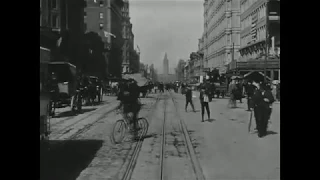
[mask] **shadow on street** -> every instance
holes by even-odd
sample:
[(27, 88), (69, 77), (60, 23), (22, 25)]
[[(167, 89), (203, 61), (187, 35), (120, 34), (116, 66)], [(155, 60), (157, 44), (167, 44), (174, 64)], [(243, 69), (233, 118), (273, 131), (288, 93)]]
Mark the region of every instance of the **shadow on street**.
[(210, 122), (216, 121), (216, 120), (212, 118), (210, 119), (204, 120)]
[(267, 131), (267, 135), (274, 135), (279, 133), (272, 131)]
[(90, 163), (95, 156), (96, 152), (99, 150), (102, 145), (103, 141), (97, 140), (69, 140), (67, 141), (50, 141), (50, 146), (51, 150), (47, 151), (43, 149), (40, 149), (40, 180), (74, 180), (78, 177), (82, 170), (86, 168)]
[[(62, 112), (54, 116), (54, 118), (58, 118), (69, 117), (78, 115), (78, 113), (75, 113), (70, 110), (68, 111)], [(97, 109), (98, 108), (91, 108), (89, 109), (82, 109), (80, 114), (81, 114), (93, 111)]]

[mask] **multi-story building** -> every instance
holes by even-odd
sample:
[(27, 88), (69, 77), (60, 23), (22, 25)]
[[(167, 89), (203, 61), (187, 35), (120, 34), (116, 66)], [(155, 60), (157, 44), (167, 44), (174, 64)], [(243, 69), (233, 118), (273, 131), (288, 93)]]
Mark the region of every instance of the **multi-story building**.
[(240, 0), (205, 0), (204, 5), (204, 68), (218, 68), (220, 71), (222, 73), (226, 71), (226, 66), (233, 58), (237, 59), (240, 55), (238, 51), (240, 47)]
[(62, 60), (69, 61), (77, 66), (81, 66), (83, 59), (83, 34), (84, 24), (83, 20), (84, 10), (84, 2), (76, 0), (40, 0), (40, 46), (42, 46), (50, 49), (54, 56), (53, 60), (62, 61)]
[(184, 72), (183, 70), (186, 64), (186, 62), (182, 59), (180, 59), (178, 63), (176, 69), (175, 67), (177, 80), (182, 81), (184, 81)]
[(167, 57), (167, 53), (166, 52), (163, 60), (163, 75), (168, 75), (169, 73), (169, 61)]
[[(279, 47), (280, 43), (280, 3), (278, 3), (278, 9), (276, 6), (278, 2), (274, 1), (270, 1), (270, 3), (276, 2), (269, 10), (269, 12), (274, 10), (275, 16), (272, 20), (272, 13), (269, 17), (268, 27), (267, 24), (267, 16), (266, 12), (267, 0), (241, 0), (241, 56), (241, 60), (246, 61), (249, 59), (254, 59), (260, 57), (261, 54), (265, 54), (265, 50), (266, 34), (267, 30), (269, 33), (269, 42), (270, 48), (268, 53), (271, 55), (276, 52)], [(252, 51), (247, 51), (250, 49), (255, 49)]]
[(124, 4), (121, 10), (123, 18), (122, 25), (122, 36), (124, 40), (124, 42), (122, 50), (122, 72), (129, 72), (130, 62), (130, 52), (132, 52), (133, 48), (133, 40), (132, 25), (130, 21), (129, 10), (129, 0), (124, 0)]
[(122, 27), (122, 19), (123, 21), (121, 9), (124, 5), (123, 0), (85, 0), (86, 5), (84, 17), (85, 27), (85, 31), (86, 33), (90, 32), (94, 32), (98, 34), (101, 38), (104, 44), (105, 49), (110, 50), (106, 52), (105, 51), (104, 56), (106, 64), (106, 74), (110, 74), (119, 76), (122, 71), (121, 65), (122, 61), (122, 51), (123, 39), (121, 31)]
[[(236, 69), (238, 72), (243, 71), (243, 73), (248, 73), (252, 71), (259, 71), (263, 72), (266, 67), (267, 76), (271, 79), (279, 79), (280, 73), (280, 27), (280, 0), (241, 0), (241, 37), (240, 50), (241, 56), (239, 59), (238, 65), (230, 65), (230, 69)], [(267, 41), (268, 47), (268, 52), (266, 52), (266, 43)], [(266, 41), (267, 34), (268, 32), (268, 40)], [(265, 62), (266, 55), (266, 53), (268, 58)], [(230, 64), (237, 64), (235, 62)]]
[(129, 57), (127, 57), (127, 58), (129, 62), (128, 64), (129, 64), (128, 68), (129, 70), (127, 71), (131, 72), (135, 72), (134, 71), (131, 67), (132, 67), (131, 63), (134, 63), (134, 59), (136, 54), (134, 47), (134, 35), (132, 30), (132, 26), (133, 26), (131, 22), (128, 27), (128, 35), (127, 50), (129, 53)]
[(135, 73), (141, 72), (140, 71), (140, 52), (136, 50), (133, 49), (130, 54), (130, 72)]
[(172, 82), (176, 80), (176, 75), (174, 74), (170, 74), (169, 69), (169, 61), (167, 57), (167, 53), (166, 52), (163, 60), (163, 74), (159, 74), (158, 77), (159, 81), (166, 83)]

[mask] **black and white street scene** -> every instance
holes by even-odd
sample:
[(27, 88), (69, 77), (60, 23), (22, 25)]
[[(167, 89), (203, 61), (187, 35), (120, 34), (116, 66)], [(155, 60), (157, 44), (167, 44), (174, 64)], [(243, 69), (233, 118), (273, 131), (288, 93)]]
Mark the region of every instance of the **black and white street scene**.
[(40, 180), (280, 180), (280, 0), (40, 0)]

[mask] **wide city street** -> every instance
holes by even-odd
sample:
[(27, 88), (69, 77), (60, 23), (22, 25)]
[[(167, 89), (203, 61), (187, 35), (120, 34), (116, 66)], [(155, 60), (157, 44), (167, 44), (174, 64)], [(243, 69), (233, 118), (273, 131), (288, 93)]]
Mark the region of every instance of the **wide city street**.
[(254, 116), (252, 120), (251, 132), (248, 131), (250, 112), (246, 111), (246, 102), (244, 98), (242, 103), (237, 103), (238, 107), (234, 109), (227, 108), (228, 99), (214, 99), (210, 102), (211, 120), (205, 114), (205, 122), (201, 122), (201, 115), (199, 97), (199, 92), (193, 92), (194, 96), (193, 101), (197, 112), (192, 111), (191, 106), (185, 113), (185, 96), (181, 94), (172, 92), (165, 92), (156, 94), (150, 94), (145, 98), (140, 98), (143, 105), (138, 116), (147, 118), (149, 125), (148, 130), (140, 135), (140, 141), (133, 141), (130, 135), (126, 136), (122, 142), (117, 144), (112, 141), (111, 135), (115, 122), (123, 117), (114, 110), (119, 103), (114, 96), (104, 96), (104, 102), (98, 105), (84, 107), (83, 113), (78, 115), (71, 115), (68, 108), (58, 109), (56, 117), (51, 119), (51, 128), (52, 132), (50, 136), (49, 150), (41, 150), (40, 157), (40, 180), (47, 180), (130, 180), (205, 180), (232, 180), (236, 179), (243, 180), (266, 179), (275, 180), (280, 179), (280, 102), (273, 103), (273, 110), (267, 136), (260, 139), (253, 130), (255, 127)]

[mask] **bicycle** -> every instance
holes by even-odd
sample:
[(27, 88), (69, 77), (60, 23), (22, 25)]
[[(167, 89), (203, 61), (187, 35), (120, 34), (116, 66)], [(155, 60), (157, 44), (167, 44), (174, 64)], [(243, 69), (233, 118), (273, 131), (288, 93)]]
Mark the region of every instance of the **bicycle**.
[[(114, 143), (117, 144), (121, 143), (123, 141), (127, 134), (128, 134), (132, 131), (134, 131), (133, 126), (133, 114), (132, 112), (126, 113), (120, 110), (119, 114), (120, 113), (122, 113), (123, 118), (116, 121), (113, 127), (111, 138)], [(148, 130), (149, 124), (146, 118), (142, 117), (141, 117), (137, 119), (138, 137), (140, 137), (145, 134), (146, 134)]]

